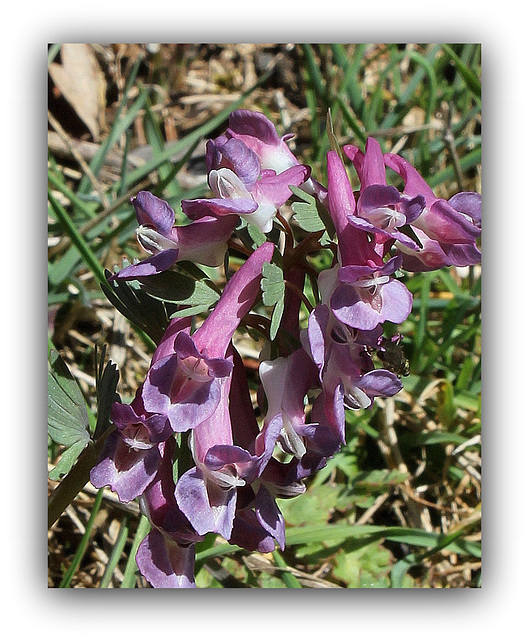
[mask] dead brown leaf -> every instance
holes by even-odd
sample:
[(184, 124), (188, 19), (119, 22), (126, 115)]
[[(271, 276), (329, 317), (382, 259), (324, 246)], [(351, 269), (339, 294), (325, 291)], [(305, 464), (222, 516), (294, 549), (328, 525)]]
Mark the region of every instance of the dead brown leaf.
[(49, 68), (49, 72), (54, 83), (64, 97), (70, 104), (89, 130), (94, 140), (98, 140), (101, 130), (104, 125), (104, 115), (106, 82), (95, 54), (90, 45), (85, 43), (73, 43), (61, 45), (61, 56), (62, 64), (52, 63)]

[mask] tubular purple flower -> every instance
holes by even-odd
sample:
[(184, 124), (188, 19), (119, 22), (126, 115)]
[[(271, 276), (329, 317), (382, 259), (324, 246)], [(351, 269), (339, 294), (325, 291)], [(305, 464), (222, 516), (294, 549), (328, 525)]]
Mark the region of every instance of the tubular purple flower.
[(209, 266), (218, 266), (222, 263), (227, 247), (227, 242), (233, 232), (238, 220), (236, 215), (219, 218), (212, 216), (206, 216), (187, 225), (174, 226), (175, 214), (167, 202), (146, 191), (140, 191), (132, 201), (139, 225), (136, 233), (138, 241), (142, 248), (152, 256), (123, 269), (109, 278), (125, 280), (157, 274), (168, 269), (178, 261), (188, 260)]
[(403, 259), (402, 264), (402, 269), (411, 272), (423, 272), (435, 270), (447, 266), (458, 266), (462, 267), (466, 266), (479, 264), (481, 261), (481, 253), (474, 243), (462, 244), (450, 244), (440, 243), (432, 239), (420, 230), (416, 228), (415, 233), (422, 246), (417, 250), (412, 250), (407, 246), (400, 243), (396, 243), (396, 249)]
[[(116, 492), (120, 501), (127, 502), (139, 496), (153, 480), (157, 472), (161, 460), (160, 445), (172, 435), (173, 431), (167, 416), (150, 412), (145, 408), (142, 383), (130, 405), (117, 402), (112, 405), (111, 418), (116, 430), (109, 435), (97, 463), (91, 471), (90, 478), (93, 485), (97, 488), (108, 486)], [(172, 319), (165, 333), (165, 338), (156, 349), (151, 362), (151, 366), (172, 352), (171, 342), (178, 333), (188, 333), (191, 322), (190, 318)]]
[(297, 165), (287, 169), (278, 175), (272, 170), (264, 170), (255, 182), (245, 184), (239, 175), (229, 168), (222, 167), (211, 171), (208, 178), (209, 184), (216, 197), (207, 199), (186, 200), (182, 201), (182, 209), (190, 219), (197, 220), (205, 216), (213, 216), (238, 215), (259, 228), (262, 232), (267, 233), (272, 230), (275, 213), (292, 195), (289, 186), (298, 186), (306, 180), (309, 174), (309, 169), (304, 165)]
[(396, 375), (384, 369), (375, 369), (364, 345), (376, 346), (376, 338), (382, 332), (352, 329), (338, 321), (327, 305), (319, 304), (310, 315), (307, 329), (302, 334), (303, 346), (318, 367), (323, 388), (323, 410), (329, 423), (342, 425), (339, 408), (344, 405), (350, 409), (369, 408), (376, 396), (387, 397), (395, 395), (403, 386)]
[(336, 230), (341, 264), (346, 265), (352, 264), (359, 265), (365, 265), (369, 259), (375, 264), (382, 265), (382, 259), (375, 251), (373, 246), (369, 241), (368, 235), (364, 230), (356, 228), (349, 223), (349, 218), (355, 215), (356, 209), (356, 203), (353, 191), (345, 168), (338, 154), (334, 150), (327, 153), (328, 191), (328, 208)]
[(232, 363), (225, 356), (232, 337), (242, 319), (251, 308), (260, 289), (260, 281), (263, 264), (272, 258), (274, 244), (264, 243), (249, 258), (227, 284), (215, 308), (195, 333), (191, 337), (186, 330), (175, 333), (174, 328), (162, 339), (157, 358), (148, 371), (143, 387), (142, 396), (145, 408), (149, 412), (166, 416), (173, 430), (178, 433), (192, 429), (212, 416), (221, 398), (221, 380), (231, 375)]
[[(213, 416), (196, 428), (192, 434), (191, 447), (196, 466), (182, 475), (176, 486), (176, 498), (180, 508), (190, 521), (198, 533), (203, 534), (212, 531), (218, 533), (228, 540), (231, 536), (237, 501), (237, 490), (251, 484), (259, 475), (271, 457), (280, 426), (278, 421), (266, 426), (255, 438), (248, 450), (234, 444), (231, 420), (234, 410), (229, 398), (241, 398), (241, 393), (230, 396), (231, 377), (223, 382), (221, 399)], [(248, 426), (250, 432), (254, 431), (252, 420)]]
[[(421, 195), (417, 195), (413, 198), (399, 193), (396, 187), (387, 185), (386, 172), (383, 155), (379, 144), (376, 139), (369, 137), (366, 143), (365, 155), (356, 147), (352, 145), (344, 145), (344, 152), (352, 161), (358, 174), (361, 184), (357, 207), (356, 215), (348, 217), (352, 225), (374, 234), (376, 244), (383, 245), (391, 240), (399, 240), (404, 244), (414, 249), (418, 248), (417, 242), (398, 229), (413, 222), (421, 213), (425, 205), (425, 198)], [(384, 248), (381, 253), (386, 253)]]
[[(385, 164), (399, 175), (404, 181), (404, 193), (412, 197), (422, 195), (425, 200), (425, 208), (419, 217), (414, 220), (414, 226), (421, 230), (432, 239), (445, 244), (474, 244), (476, 239), (480, 234), (480, 227), (474, 222), (481, 219), (480, 195), (467, 192), (450, 202), (436, 196), (430, 187), (415, 168), (403, 158), (395, 154), (387, 153), (383, 156)], [(462, 210), (455, 209), (459, 202), (463, 206)], [(465, 209), (470, 212), (465, 214)]]
[(174, 494), (175, 487), (172, 474), (173, 463), (172, 448), (163, 444), (163, 457), (156, 477), (140, 498), (140, 507), (149, 520), (152, 529), (140, 544), (136, 556), (136, 561), (141, 574), (156, 588), (195, 588), (194, 573), (195, 543), (203, 539), (194, 530), (177, 505)]
[[(305, 397), (310, 389), (319, 389), (319, 377), (317, 368), (303, 349), (298, 349), (287, 357), (279, 357), (272, 361), (264, 361), (260, 364), (259, 373), (268, 404), (266, 415), (264, 419), (265, 424), (278, 417), (282, 424), (278, 439), (279, 444), (284, 451), (300, 459), (306, 454), (307, 450), (313, 448), (313, 440), (320, 435), (319, 431), (325, 431), (325, 427), (320, 428), (318, 424), (306, 423), (305, 406)], [(318, 449), (326, 446), (319, 443)]]

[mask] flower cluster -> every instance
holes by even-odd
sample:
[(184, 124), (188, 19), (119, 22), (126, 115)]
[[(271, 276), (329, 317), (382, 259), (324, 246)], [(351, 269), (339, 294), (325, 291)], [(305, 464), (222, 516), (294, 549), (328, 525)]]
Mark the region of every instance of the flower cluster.
[[(342, 151), (359, 178), (360, 190), (355, 194), (339, 151), (328, 152), (326, 188), (312, 178), (310, 167), (300, 163), (287, 145), (288, 136), (279, 137), (273, 124), (260, 113), (241, 110), (231, 113), (227, 132), (206, 144), (208, 182), (214, 197), (182, 201), (182, 210), (190, 220), (186, 225), (175, 226), (175, 214), (167, 202), (143, 190), (132, 201), (138, 220), (137, 238), (148, 257), (113, 274), (110, 279), (132, 280), (162, 273), (183, 260), (216, 267), (223, 264), (229, 242), (242, 219), (269, 237), (259, 246), (253, 246), (246, 260), (226, 284), (215, 307), (195, 331), (190, 316), (171, 319), (155, 351), (147, 375), (130, 404), (114, 403), (111, 415), (114, 428), (90, 477), (96, 487), (110, 486), (123, 503), (137, 498), (152, 527), (135, 557), (140, 571), (154, 587), (194, 587), (195, 544), (212, 532), (246, 549), (266, 552), (285, 545), (285, 524), (276, 499), (296, 496), (305, 490), (304, 480), (323, 467), (345, 442), (345, 410), (371, 408), (375, 399), (395, 396), (402, 387), (396, 367), (377, 367), (372, 356), (398, 341), (398, 336), (384, 337), (385, 323), (401, 324), (412, 311), (412, 295), (398, 275), (402, 271), (426, 271), (450, 265), (465, 266), (479, 263), (480, 195), (460, 192), (447, 201), (436, 196), (414, 167), (398, 155), (383, 152), (375, 138), (369, 138), (364, 151), (347, 144)], [(334, 263), (318, 275), (318, 298), (304, 326), (300, 327), (300, 308), (308, 265), (307, 253), (315, 250), (315, 242), (283, 243), (281, 251), (271, 240), (277, 212), (294, 196), (291, 187), (300, 187), (326, 210), (334, 228)], [(236, 329), (247, 324), (251, 310), (260, 304), (263, 267), (269, 262), (282, 266), (285, 292), (278, 336), (289, 336), (262, 350), (256, 411), (250, 392), (245, 368), (234, 339)], [(388, 183), (388, 169), (402, 184), (402, 190)]]

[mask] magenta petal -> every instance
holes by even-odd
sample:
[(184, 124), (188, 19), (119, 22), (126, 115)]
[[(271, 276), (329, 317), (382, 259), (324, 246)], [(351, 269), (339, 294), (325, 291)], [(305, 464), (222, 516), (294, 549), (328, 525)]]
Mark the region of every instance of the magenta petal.
[(155, 477), (161, 462), (161, 457), (158, 445), (147, 449), (135, 450), (127, 446), (120, 437), (117, 430), (109, 435), (106, 441), (98, 463), (92, 469), (90, 473), (90, 479), (95, 488), (101, 488), (108, 485), (118, 496), (120, 502), (129, 502), (143, 493)]
[(186, 260), (209, 266), (218, 266), (222, 264), (227, 247), (227, 242), (232, 234), (239, 220), (238, 215), (224, 215), (219, 217), (205, 216), (185, 226), (173, 227), (171, 236), (179, 250), (179, 260)]
[(232, 533), (229, 542), (237, 545), (251, 551), (258, 551), (262, 553), (267, 553), (272, 552), (275, 548), (275, 541), (260, 523), (254, 511), (248, 507), (243, 509), (237, 510), (233, 525)]
[(167, 270), (177, 261), (179, 253), (178, 249), (168, 249), (125, 268), (108, 278), (109, 281), (118, 280), (135, 280), (141, 277), (146, 277), (160, 273)]
[(386, 176), (384, 158), (378, 141), (374, 138), (368, 137), (366, 144), (365, 156), (364, 156), (361, 176), (362, 190), (371, 185), (386, 185)]
[(285, 526), (284, 519), (274, 499), (265, 487), (261, 486), (256, 496), (255, 505), (255, 511), (259, 522), (263, 527), (278, 543), (282, 551), (285, 547)]
[(442, 243), (450, 243), (461, 244), (473, 242), (480, 234), (480, 229), (470, 221), (462, 214), (454, 209), (449, 203), (444, 200), (438, 200), (432, 204), (429, 210), (425, 210), (421, 216), (414, 223), (432, 238)]
[(336, 231), (342, 264), (364, 264), (369, 259), (377, 261), (378, 257), (369, 243), (367, 234), (349, 224), (349, 217), (356, 214), (356, 203), (353, 191), (345, 168), (340, 158), (336, 152), (330, 151), (327, 155), (328, 189), (328, 201), (329, 209)]
[(296, 165), (276, 175), (271, 175), (264, 177), (257, 183), (256, 187), (258, 194), (255, 198), (260, 202), (269, 202), (278, 208), (284, 204), (293, 194), (289, 187), (292, 186), (299, 186), (306, 181), (310, 174), (309, 168), (304, 165)]
[(385, 153), (384, 158), (385, 164), (391, 169), (400, 175), (405, 184), (404, 189), (404, 193), (412, 197), (419, 195), (425, 196), (426, 206), (428, 206), (437, 199), (437, 198), (429, 185), (415, 168), (403, 158), (394, 153)]
[(215, 529), (215, 519), (209, 501), (206, 485), (203, 474), (197, 467), (193, 467), (181, 476), (176, 484), (175, 495), (178, 506), (197, 532), (198, 534), (203, 535)]
[(138, 224), (153, 227), (162, 235), (167, 237), (175, 221), (175, 215), (174, 211), (167, 202), (146, 191), (140, 191), (136, 197), (132, 199), (132, 203), (135, 209)]
[(254, 200), (247, 198), (211, 198), (207, 199), (182, 200), (182, 211), (192, 220), (196, 220), (206, 216), (242, 215), (252, 213), (257, 210), (258, 205)]
[(196, 344), (200, 351), (211, 357), (224, 357), (229, 344), (234, 333), (243, 317), (250, 311), (260, 290), (263, 264), (272, 260), (274, 245), (269, 242), (265, 242), (253, 252), (236, 274), (228, 281), (221, 296), (214, 309), (193, 336)]
[(230, 115), (228, 132), (232, 134), (253, 137), (268, 145), (277, 146), (281, 143), (276, 130), (272, 122), (261, 113), (248, 110), (234, 110)]
[(179, 545), (169, 537), (154, 528), (144, 539), (138, 548), (136, 556), (136, 562), (141, 573), (154, 588), (195, 588), (194, 571), (195, 545), (183, 547)]

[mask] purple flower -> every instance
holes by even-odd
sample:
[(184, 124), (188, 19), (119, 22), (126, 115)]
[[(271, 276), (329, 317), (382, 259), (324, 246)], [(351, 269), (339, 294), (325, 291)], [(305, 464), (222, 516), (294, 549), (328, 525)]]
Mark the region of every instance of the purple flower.
[(195, 333), (191, 336), (185, 331), (178, 332), (175, 338), (174, 331), (169, 332), (162, 340), (159, 352), (164, 354), (151, 365), (144, 383), (142, 395), (145, 409), (150, 412), (166, 416), (173, 430), (179, 432), (194, 428), (212, 416), (221, 398), (222, 380), (230, 376), (232, 364), (225, 356), (232, 337), (241, 320), (252, 307), (258, 292), (263, 264), (271, 259), (274, 247), (271, 243), (264, 243), (249, 258), (227, 284), (215, 308)]
[(423, 231), (430, 237), (440, 242), (457, 244), (474, 242), (480, 234), (480, 229), (473, 221), (481, 218), (479, 194), (465, 193), (464, 197), (460, 196), (454, 200), (454, 204), (463, 203), (465, 209), (470, 209), (473, 213), (473, 217), (461, 210), (456, 209), (450, 202), (436, 196), (432, 190), (416, 169), (402, 157), (391, 153), (385, 153), (384, 158), (386, 165), (399, 174), (404, 181), (404, 193), (411, 196), (422, 195), (425, 199), (426, 205), (421, 215), (414, 221), (414, 225)]
[(353, 191), (345, 168), (338, 154), (334, 151), (330, 151), (327, 156), (328, 190), (327, 205), (336, 231), (341, 265), (353, 264), (358, 265), (365, 265), (370, 260), (375, 264), (382, 265), (382, 259), (375, 250), (374, 243), (370, 241), (366, 230), (353, 226), (350, 222), (350, 218), (356, 214), (356, 203)]
[(134, 279), (159, 273), (168, 269), (177, 261), (188, 260), (210, 266), (217, 266), (222, 264), (228, 241), (237, 223), (237, 216), (228, 216), (221, 218), (206, 216), (187, 225), (174, 226), (175, 214), (167, 202), (146, 191), (140, 191), (132, 201), (135, 209), (139, 226), (136, 232), (138, 241), (142, 248), (152, 256), (123, 269), (118, 273), (113, 275), (110, 279)]
[(203, 539), (194, 530), (177, 505), (174, 494), (175, 488), (173, 477), (173, 458), (171, 453), (175, 448), (163, 445), (163, 458), (155, 479), (141, 496), (140, 503), (141, 509), (148, 518), (152, 529), (140, 544), (136, 556), (136, 561), (141, 574), (156, 588), (195, 588), (194, 573), (195, 543)]
[(221, 380), (226, 378), (231, 373), (231, 363), (223, 357), (208, 358), (198, 349), (194, 338), (182, 331), (174, 339), (171, 353), (152, 364), (147, 374), (142, 393), (144, 405), (149, 412), (159, 414), (167, 418), (173, 431), (178, 432), (186, 431), (195, 427), (213, 414), (220, 399)]
[[(300, 164), (297, 158), (286, 143), (295, 134), (289, 134), (279, 137), (273, 123), (261, 113), (245, 110), (236, 110), (230, 114), (228, 130), (223, 134), (207, 143), (206, 159), (208, 171), (214, 170), (225, 167), (232, 169), (241, 179), (245, 184), (255, 176), (258, 168), (262, 171), (271, 170), (278, 174)], [(309, 176), (300, 186), (306, 191), (315, 194), (323, 201), (327, 192), (322, 185)], [(245, 147), (243, 151), (241, 144)]]
[(304, 347), (318, 367), (323, 388), (323, 410), (328, 420), (340, 415), (340, 408), (344, 403), (347, 408), (356, 409), (365, 409), (371, 407), (375, 397), (390, 397), (402, 390), (402, 384), (395, 374), (384, 369), (375, 369), (365, 345), (375, 346), (381, 333), (375, 330), (363, 332), (350, 328), (337, 320), (326, 304), (319, 304), (310, 315), (307, 329), (301, 334)]
[(262, 169), (273, 169), (277, 174), (300, 163), (285, 142), (292, 138), (294, 134), (288, 134), (280, 138), (272, 122), (261, 113), (247, 110), (236, 110), (230, 114), (228, 128), (226, 133), (210, 143), (208, 150), (208, 158), (211, 170), (222, 166), (222, 158), (230, 158), (225, 147), (230, 141), (235, 140), (243, 143), (245, 147), (254, 153)]
[(330, 298), (330, 306), (337, 319), (350, 327), (362, 330), (371, 330), (376, 328), (378, 324), (388, 321), (399, 324), (404, 321), (412, 310), (413, 296), (404, 284), (391, 276), (400, 265), (403, 259), (396, 256), (381, 266), (374, 265), (369, 263), (364, 266), (350, 265), (341, 267), (337, 271), (337, 278), (338, 282)]
[(415, 241), (398, 229), (413, 222), (421, 213), (425, 205), (424, 195), (417, 195), (413, 198), (399, 193), (396, 187), (387, 185), (385, 164), (383, 155), (378, 141), (370, 137), (366, 143), (365, 155), (356, 147), (352, 145), (344, 145), (344, 152), (352, 161), (358, 174), (361, 184), (357, 207), (356, 215), (350, 216), (349, 221), (352, 225), (375, 234), (376, 244), (383, 244), (391, 240), (397, 240), (412, 248), (417, 248)]
[[(247, 449), (234, 444), (231, 417), (235, 412), (239, 420), (244, 420), (244, 414), (236, 410), (233, 405), (240, 393), (230, 396), (232, 381), (231, 377), (223, 382), (221, 399), (214, 414), (207, 420), (196, 427), (192, 434), (191, 447), (196, 466), (181, 476), (176, 487), (176, 498), (179, 506), (198, 533), (203, 534), (213, 531), (230, 540), (237, 502), (237, 493), (239, 488), (251, 485), (260, 474), (270, 458), (278, 435), (280, 426), (279, 421), (272, 422), (257, 434)], [(255, 434), (253, 420), (247, 425), (238, 424), (238, 429), (245, 428), (251, 434)], [(235, 382), (242, 381), (239, 375)]]
[(131, 448), (120, 436), (118, 431), (114, 431), (107, 438), (97, 464), (90, 471), (90, 482), (97, 488), (108, 486), (116, 493), (121, 502), (128, 502), (139, 496), (149, 485), (153, 480), (158, 470), (161, 458), (159, 445), (154, 445), (140, 449)]
[[(337, 318), (349, 326), (361, 330), (371, 330), (386, 320), (397, 323), (404, 321), (410, 313), (412, 305), (412, 296), (403, 283), (391, 277), (400, 265), (400, 258), (393, 258), (384, 264), (381, 256), (377, 253), (374, 242), (369, 240), (366, 229), (351, 223), (355, 216), (355, 199), (343, 164), (336, 152), (332, 151), (328, 153), (328, 196), (329, 210), (336, 229), (340, 254), (340, 263), (331, 270), (320, 274), (319, 282), (322, 298), (328, 304)], [(382, 179), (371, 167), (371, 173), (366, 171), (366, 176), (375, 173), (375, 179)]]
[(265, 424), (279, 418), (282, 426), (278, 438), (278, 443), (285, 452), (300, 460), (308, 453), (317, 452), (323, 457), (333, 455), (339, 447), (341, 439), (341, 428), (334, 430), (320, 412), (320, 422), (314, 420), (318, 410), (313, 411), (312, 421), (307, 423), (305, 412), (305, 398), (309, 390), (320, 388), (318, 369), (303, 349), (298, 349), (287, 357), (279, 357), (272, 361), (263, 361), (259, 368), (259, 373), (267, 401), (267, 412), (264, 420)]
[(422, 246), (416, 250), (412, 250), (406, 245), (396, 242), (396, 248), (402, 259), (402, 269), (411, 272), (423, 272), (435, 270), (447, 266), (458, 266), (462, 267), (472, 265), (479, 264), (481, 260), (481, 253), (474, 243), (465, 243), (459, 244), (441, 243), (431, 238), (422, 231), (416, 228), (415, 234)]
[[(275, 213), (292, 195), (290, 186), (298, 186), (306, 180), (309, 174), (309, 169), (304, 165), (297, 165), (287, 169), (279, 174), (272, 170), (263, 170), (256, 181), (244, 183), (240, 176), (231, 169), (222, 167), (209, 173), (208, 179), (210, 187), (215, 194), (214, 198), (190, 200), (182, 200), (182, 209), (190, 219), (197, 220), (205, 216), (231, 216), (236, 214), (258, 227), (262, 232), (267, 233), (272, 230)], [(243, 174), (244, 179), (249, 179), (247, 175)]]
[[(173, 430), (167, 416), (151, 412), (146, 409), (144, 401), (144, 384), (142, 384), (130, 405), (118, 402), (113, 404), (111, 410), (111, 419), (117, 429), (108, 436), (98, 461), (91, 471), (90, 478), (93, 485), (98, 488), (108, 485), (117, 494), (120, 501), (127, 502), (139, 496), (153, 480), (157, 472), (161, 460), (160, 445), (172, 436)], [(190, 318), (172, 320), (165, 334), (166, 338), (160, 344), (153, 355), (151, 367), (168, 354), (170, 339), (177, 334), (189, 332)]]

